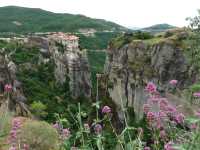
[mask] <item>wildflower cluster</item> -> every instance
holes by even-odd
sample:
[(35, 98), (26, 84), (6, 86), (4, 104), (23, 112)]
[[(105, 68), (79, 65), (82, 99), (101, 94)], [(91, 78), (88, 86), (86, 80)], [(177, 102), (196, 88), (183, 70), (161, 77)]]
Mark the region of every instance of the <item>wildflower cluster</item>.
[(57, 123), (54, 124), (53, 127), (54, 128), (56, 129), (60, 136), (60, 139), (64, 140), (69, 138), (71, 134), (70, 130), (68, 129), (70, 128), (63, 128), (62, 125), (57, 122)]
[(111, 113), (111, 108), (109, 106), (105, 106), (102, 108), (102, 112), (103, 114), (107, 114)]
[[(172, 150), (172, 142), (170, 141), (170, 137), (168, 133), (172, 131), (169, 131), (168, 127), (171, 126), (183, 125), (184, 123), (185, 117), (183, 113), (178, 112), (176, 106), (171, 105), (167, 99), (161, 96), (160, 95), (157, 91), (156, 85), (151, 82), (147, 84), (146, 90), (148, 93), (149, 98), (148, 99), (146, 104), (144, 104), (143, 108), (148, 124), (149, 127), (152, 131), (152, 133), (155, 133), (154, 138), (154, 146), (155, 144), (158, 148), (160, 145), (158, 144), (163, 143), (165, 143), (164, 148), (166, 150)], [(175, 85), (177, 84), (177, 80), (172, 80), (171, 79), (170, 84)]]
[(10, 93), (12, 90), (12, 85), (11, 84), (7, 84), (4, 86), (4, 90), (6, 93)]
[(177, 80), (171, 80), (169, 83), (174, 86), (176, 86), (178, 82)]
[(12, 122), (12, 128), (10, 132), (9, 139), (8, 138), (9, 144), (12, 146), (8, 149), (11, 150), (19, 150), (17, 149), (24, 150), (29, 150), (29, 146), (26, 144), (20, 145), (19, 141), (18, 140), (18, 135), (20, 134), (20, 130), (22, 123), (21, 125), (21, 120), (18, 118), (14, 118)]
[[(103, 142), (102, 144), (103, 136), (103, 128), (105, 124), (103, 123), (108, 119), (110, 119), (112, 110), (109, 106), (103, 106), (101, 109), (101, 114), (103, 118), (95, 118), (93, 121), (93, 123), (88, 123), (88, 121), (83, 120), (83, 119), (85, 115), (83, 116), (84, 113), (80, 111), (80, 103), (79, 106), (79, 110), (78, 114), (74, 117), (74, 119), (77, 118), (77, 124), (76, 124), (78, 128), (73, 128), (75, 127), (69, 128), (64, 128), (65, 124), (64, 123), (66, 120), (62, 118), (61, 118), (59, 114), (56, 114), (57, 120), (57, 121), (54, 125), (53, 123), (53, 128), (55, 128), (59, 134), (60, 136), (60, 144), (59, 144), (62, 150), (62, 147), (64, 147), (68, 149), (77, 149), (77, 147), (85, 149), (83, 148), (86, 148), (91, 147), (92, 143), (92, 139), (98, 143), (97, 146), (98, 148), (103, 147)], [(75, 140), (74, 142), (70, 142), (71, 140)]]
[(197, 92), (193, 93), (193, 96), (196, 98), (200, 98), (200, 92)]
[(94, 126), (94, 130), (96, 134), (100, 134), (102, 131), (102, 126), (99, 124), (97, 124)]

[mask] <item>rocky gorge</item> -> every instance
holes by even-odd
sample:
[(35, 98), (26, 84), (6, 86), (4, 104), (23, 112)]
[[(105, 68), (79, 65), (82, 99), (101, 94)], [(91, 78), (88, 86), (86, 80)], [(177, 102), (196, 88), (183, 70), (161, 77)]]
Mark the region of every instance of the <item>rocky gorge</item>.
[[(163, 95), (168, 96), (172, 99), (181, 99), (169, 94), (165, 92), (170, 88), (169, 81), (173, 79), (179, 80), (176, 88), (181, 90), (189, 86), (199, 79), (196, 71), (189, 61), (189, 57), (186, 55), (185, 50), (187, 46), (185, 41), (189, 33), (183, 29), (178, 29), (174, 30), (170, 30), (162, 35), (145, 39), (136, 38), (134, 34), (125, 34), (120, 37), (113, 39), (110, 43), (107, 50), (107, 57), (102, 80), (103, 85), (100, 78), (100, 85), (116, 105), (116, 111), (120, 119), (123, 120), (124, 116), (123, 108), (124, 109), (129, 107), (134, 109), (136, 118), (141, 119), (143, 116), (143, 104), (145, 104), (148, 98), (146, 97), (145, 87), (148, 82), (157, 83), (159, 92)], [(52, 64), (53, 72), (48, 72), (53, 74), (55, 79), (56, 84), (64, 85), (67, 82), (69, 82), (69, 91), (70, 95), (74, 100), (82, 96), (90, 99), (92, 95), (92, 88), (91, 73), (86, 50), (79, 50), (78, 37), (72, 36), (62, 33), (58, 33), (46, 37), (32, 36), (23, 41), (21, 44), (30, 47), (38, 47), (39, 51), (36, 57), (38, 57), (37, 62), (33, 60), (38, 66)], [(14, 87), (19, 86), (18, 98), (21, 97), (22, 101), (21, 106), (28, 111), (28, 107), (25, 107), (25, 103), (26, 99), (23, 93), (23, 84), (17, 78), (16, 74), (17, 70), (26, 70), (33, 69), (34, 65), (29, 62), (17, 65), (11, 60), (13, 51), (9, 54), (2, 53), (2, 76), (1, 74), (2, 84), (6, 81), (12, 84)], [(185, 102), (178, 100), (178, 102), (171, 102), (179, 105)], [(3, 70), (7, 69), (7, 75)], [(7, 60), (7, 64), (5, 64), (5, 60)], [(101, 90), (99, 94), (102, 95)], [(192, 108), (188, 107), (187, 110)], [(188, 104), (186, 103), (184, 107)]]
[[(186, 129), (190, 128), (185, 117), (195, 116), (198, 111), (199, 104), (193, 102), (198, 99), (192, 95), (195, 93), (198, 97), (200, 87), (194, 84), (199, 81), (198, 62), (195, 56), (196, 52), (192, 51), (190, 41), (191, 32), (187, 29), (175, 29), (155, 35), (141, 32), (131, 33), (125, 33), (113, 39), (103, 53), (100, 50), (95, 52), (81, 49), (79, 43), (79, 37), (74, 35), (60, 32), (56, 32), (45, 36), (38, 36), (34, 35), (23, 38), (6, 39), (0, 42), (0, 114), (7, 118), (12, 113), (14, 117), (11, 131), (15, 133), (15, 128), (15, 124), (22, 124), (22, 133), (16, 134), (21, 136), (17, 138), (22, 138), (28, 140), (33, 148), (36, 144), (32, 141), (32, 136), (38, 137), (45, 134), (45, 138), (54, 141), (50, 144), (44, 145), (47, 147), (56, 147), (58, 140), (62, 146), (65, 140), (72, 139), (79, 142), (86, 137), (86, 141), (91, 142), (87, 137), (88, 135), (92, 140), (97, 135), (97, 140), (102, 140), (101, 135), (112, 140), (105, 144), (106, 149), (111, 149), (115, 147), (120, 150), (124, 148), (122, 144), (115, 145), (113, 136), (118, 137), (118, 133), (122, 133), (124, 137), (144, 132), (145, 145), (149, 145), (149, 138), (151, 141), (151, 130), (149, 126), (154, 130), (168, 131), (166, 123), (167, 123)], [(0, 148), (5, 149), (5, 137), (0, 143)], [(27, 139), (30, 136), (22, 137), (27, 133), (31, 135), (31, 139)], [(123, 144), (127, 147), (128, 146), (126, 137)], [(39, 143), (40, 147), (44, 147), (43, 143)], [(39, 130), (42, 125), (44, 132)], [(7, 127), (0, 124), (0, 128)], [(66, 145), (67, 149), (73, 145)], [(165, 105), (161, 108), (161, 102)], [(18, 142), (24, 144), (24, 140)], [(101, 56), (100, 62), (98, 56)], [(53, 135), (50, 138), (49, 133)], [(152, 128), (156, 125), (156, 129)], [(75, 143), (79, 145), (83, 143)]]
[[(141, 2), (137, 3), (130, 0), (109, 2), (81, 1), (66, 2), (48, 1), (48, 5), (42, 1), (12, 2), (8, 0), (2, 0), (0, 10), (0, 150), (199, 150), (200, 144), (200, 10), (196, 16), (187, 17), (195, 13), (191, 11), (198, 8), (198, 2), (179, 2), (175, 0), (171, 3), (157, 2)], [(11, 3), (14, 6), (3, 6)]]

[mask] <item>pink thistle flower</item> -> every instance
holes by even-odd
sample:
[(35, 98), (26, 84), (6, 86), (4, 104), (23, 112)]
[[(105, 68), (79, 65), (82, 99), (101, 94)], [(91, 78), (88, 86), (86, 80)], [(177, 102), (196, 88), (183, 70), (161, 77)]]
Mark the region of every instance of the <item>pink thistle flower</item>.
[(200, 92), (197, 92), (193, 93), (193, 96), (197, 98), (200, 98)]
[(174, 150), (173, 146), (172, 148), (173, 142), (169, 141), (171, 142), (168, 142), (168, 143), (164, 145), (164, 150)]
[(102, 126), (99, 124), (97, 124), (94, 126), (94, 130), (96, 134), (100, 134), (102, 131)]
[(147, 115), (147, 120), (150, 122), (154, 120), (155, 118), (155, 116), (153, 112), (148, 112)]
[(193, 123), (190, 125), (190, 129), (196, 129), (197, 128), (197, 124)]
[(150, 147), (144, 147), (144, 150), (151, 150)]
[(56, 123), (54, 125), (53, 123), (53, 128), (58, 129), (59, 129), (59, 125), (60, 124)]
[(159, 105), (160, 109), (165, 111), (166, 109), (167, 111), (168, 103), (167, 99), (163, 98), (161, 99), (160, 100)]
[(16, 150), (18, 149), (14, 146), (12, 146), (8, 149), (11, 150)]
[(9, 143), (12, 144), (16, 143), (17, 137), (17, 133), (19, 133), (19, 130), (21, 126), (21, 122), (19, 118), (14, 118), (12, 121), (12, 126), (9, 136)]
[(108, 106), (104, 106), (102, 109), (102, 113), (106, 114), (111, 113), (111, 108)]
[(4, 91), (7, 92), (11, 92), (12, 90), (12, 85), (10, 84), (6, 84), (4, 87)]
[(174, 86), (179, 82), (176, 80), (171, 80), (169, 83)]
[(175, 116), (176, 122), (180, 124), (184, 122), (184, 120), (185, 116), (181, 113), (180, 113)]
[(177, 110), (175, 106), (169, 105), (168, 104), (167, 109), (168, 113), (172, 114), (176, 112), (177, 112)]
[(62, 130), (62, 135), (64, 139), (66, 139), (70, 137), (70, 130), (67, 128)]
[(146, 91), (150, 93), (154, 93), (158, 90), (155, 89), (157, 89), (156, 85), (152, 82), (149, 82), (145, 88)]

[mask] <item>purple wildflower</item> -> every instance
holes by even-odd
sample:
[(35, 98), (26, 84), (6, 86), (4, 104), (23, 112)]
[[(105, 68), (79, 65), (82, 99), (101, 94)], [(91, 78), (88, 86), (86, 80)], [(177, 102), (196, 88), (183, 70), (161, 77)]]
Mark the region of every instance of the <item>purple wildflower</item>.
[(150, 147), (144, 147), (144, 150), (151, 150)]
[(102, 113), (106, 114), (111, 113), (111, 108), (108, 106), (104, 106), (102, 109)]
[(197, 98), (200, 98), (200, 92), (197, 92), (193, 93), (193, 96)]
[(10, 84), (6, 84), (4, 87), (5, 92), (11, 92), (12, 90), (12, 85)]
[(67, 128), (66, 128), (62, 130), (62, 136), (65, 140), (66, 139), (70, 137), (70, 130)]
[(185, 116), (181, 113), (180, 113), (176, 115), (175, 118), (176, 122), (180, 124), (184, 122), (184, 120)]
[(99, 124), (97, 124), (94, 126), (94, 130), (96, 134), (100, 134), (102, 131), (102, 126)]
[(146, 87), (145, 90), (150, 93), (154, 93), (158, 90), (155, 89), (157, 88), (155, 84), (153, 82), (149, 82)]
[(174, 150), (173, 146), (172, 148), (173, 143), (171, 141), (169, 142), (168, 143), (164, 145), (164, 149), (167, 150)]
[(176, 80), (171, 80), (169, 83), (174, 86), (179, 82)]

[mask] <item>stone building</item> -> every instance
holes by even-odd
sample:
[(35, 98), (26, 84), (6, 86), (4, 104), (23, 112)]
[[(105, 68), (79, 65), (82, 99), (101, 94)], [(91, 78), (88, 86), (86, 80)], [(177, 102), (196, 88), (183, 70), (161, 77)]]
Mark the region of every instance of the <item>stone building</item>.
[(79, 42), (79, 37), (75, 36), (76, 35), (71, 35), (60, 32), (57, 33), (49, 36), (49, 37), (57, 41), (57, 42), (62, 43), (62, 45), (66, 47), (67, 50), (72, 50), (70, 51), (77, 50), (78, 50)]

